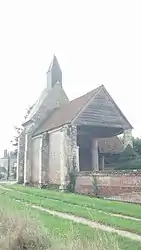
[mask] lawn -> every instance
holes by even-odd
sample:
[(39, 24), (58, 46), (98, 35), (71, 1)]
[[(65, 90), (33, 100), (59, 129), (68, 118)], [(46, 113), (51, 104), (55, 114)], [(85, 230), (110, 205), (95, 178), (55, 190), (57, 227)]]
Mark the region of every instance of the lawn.
[(7, 185), (6, 183), (6, 187), (26, 193), (31, 194), (35, 196), (39, 196), (45, 198), (47, 198), (53, 200), (57, 200), (62, 201), (65, 203), (67, 203), (75, 205), (79, 205), (81, 206), (98, 210), (101, 210), (105, 212), (115, 213), (124, 215), (128, 216), (132, 216), (137, 218), (141, 218), (141, 206), (133, 204), (107, 200), (95, 198), (92, 198), (87, 196), (74, 194), (68, 193), (62, 193), (45, 189), (33, 188), (29, 187), (25, 187), (21, 185)]
[[(36, 227), (43, 230), (49, 237), (50, 241), (55, 241), (51, 244), (58, 242), (57, 249), (71, 249), (73, 248), (68, 248), (69, 244), (75, 243), (75, 242), (79, 241), (83, 243), (84, 249), (107, 250), (122, 250), (126, 249), (129, 250), (133, 250), (131, 249), (137, 250), (141, 249), (141, 243), (121, 237), (115, 234), (109, 233), (105, 233), (101, 231), (92, 229), (85, 225), (79, 224), (53, 216), (41, 211), (22, 205), (18, 203), (14, 200), (6, 193), (1, 193), (0, 198), (0, 205), (1, 211), (4, 210), (7, 216), (12, 215), (12, 214), (17, 217), (32, 219), (36, 225)], [(64, 248), (59, 247), (61, 243), (67, 246)], [(75, 247), (74, 250), (83, 249), (81, 248)], [(0, 220), (2, 220), (2, 216), (0, 216)], [(4, 250), (7, 248), (1, 248)], [(36, 249), (38, 248), (33, 248)]]
[[(104, 213), (104, 211), (101, 211), (87, 207), (78, 205), (74, 205), (70, 203), (64, 203), (63, 201), (59, 200), (45, 198), (38, 195), (34, 195), (26, 193), (20, 193), (15, 191), (17, 190), (10, 191), (0, 189), (0, 194), (4, 193), (10, 197), (19, 200), (43, 207), (51, 210), (58, 211), (71, 214), (78, 216), (106, 225), (119, 229), (139, 234), (141, 234), (141, 221), (135, 221), (128, 219), (112, 216)], [(105, 203), (107, 202), (106, 200)]]

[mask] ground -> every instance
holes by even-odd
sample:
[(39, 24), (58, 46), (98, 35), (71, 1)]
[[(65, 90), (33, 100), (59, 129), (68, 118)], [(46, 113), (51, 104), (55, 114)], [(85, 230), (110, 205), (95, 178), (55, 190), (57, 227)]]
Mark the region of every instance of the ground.
[[(33, 220), (33, 216), (37, 224), (53, 238), (53, 242), (61, 242), (61, 244), (71, 247), (72, 243), (76, 245), (73, 249), (83, 249), (82, 246), (86, 248), (86, 243), (88, 249), (119, 249), (141, 249), (141, 207), (138, 205), (113, 201), (109, 201), (101, 199), (92, 198), (85, 196), (66, 193), (61, 193), (54, 191), (43, 189), (43, 190), (35, 188), (26, 187), (18, 185), (10, 185), (2, 183), (0, 187), (0, 203), (4, 210), (9, 209), (15, 213), (20, 212)], [(78, 242), (81, 247), (78, 248)], [(59, 243), (57, 249), (59, 249)]]

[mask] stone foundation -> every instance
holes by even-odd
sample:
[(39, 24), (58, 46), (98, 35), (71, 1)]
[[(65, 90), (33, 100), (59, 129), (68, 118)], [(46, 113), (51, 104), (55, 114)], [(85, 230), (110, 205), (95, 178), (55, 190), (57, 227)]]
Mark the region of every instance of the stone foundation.
[[(123, 172), (103, 173), (96, 173), (99, 195), (102, 196), (106, 197), (117, 196), (124, 193), (141, 192), (141, 171), (134, 171), (132, 172)], [(76, 186), (76, 192), (79, 193), (85, 194), (94, 195), (93, 188), (92, 179), (93, 181), (92, 174), (93, 173), (84, 172), (80, 172), (77, 177)]]

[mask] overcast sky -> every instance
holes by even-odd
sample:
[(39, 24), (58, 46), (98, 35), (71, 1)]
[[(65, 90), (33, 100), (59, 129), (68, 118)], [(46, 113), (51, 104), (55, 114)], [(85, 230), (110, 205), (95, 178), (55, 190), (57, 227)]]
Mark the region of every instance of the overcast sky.
[(107, 89), (134, 127), (135, 129), (134, 134), (141, 137), (141, 106), (140, 102), (141, 92), (141, 1), (119, 0), (61, 0), (5, 0), (0, 0), (0, 116), (0, 155), (8, 145), (14, 133), (13, 126), (20, 124), (25, 113), (25, 109), (37, 99), (43, 89), (46, 85), (46, 72), (53, 55), (55, 52), (63, 72), (63, 85), (68, 95), (71, 99), (76, 97), (95, 88), (99, 85), (104, 84)]

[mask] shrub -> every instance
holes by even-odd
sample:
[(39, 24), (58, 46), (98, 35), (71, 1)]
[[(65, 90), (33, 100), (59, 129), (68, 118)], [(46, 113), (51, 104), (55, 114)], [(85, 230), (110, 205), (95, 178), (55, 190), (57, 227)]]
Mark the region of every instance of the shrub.
[(120, 155), (118, 161), (119, 162), (124, 162), (130, 160), (136, 159), (137, 157), (137, 155), (133, 148), (132, 149), (131, 145), (128, 145)]
[(77, 176), (77, 171), (76, 167), (74, 167), (69, 174), (69, 183), (67, 187), (67, 191), (74, 193), (75, 193), (76, 182)]
[(93, 189), (94, 194), (97, 198), (99, 196), (99, 192), (97, 179), (95, 174), (93, 174), (93, 181), (92, 179)]
[(0, 214), (0, 249), (7, 250), (33, 250), (31, 249), (38, 250), (45, 250), (52, 246), (51, 245), (50, 241), (46, 234), (41, 233), (41, 231), (38, 231), (36, 226), (33, 226), (33, 223), (26, 221), (28, 220), (23, 220), (19, 217), (9, 216), (5, 215), (3, 211), (1, 209)]
[(130, 170), (137, 169), (141, 169), (141, 158), (137, 158), (139, 159), (129, 160), (125, 162), (121, 162), (117, 164), (116, 165), (114, 168), (116, 170)]

